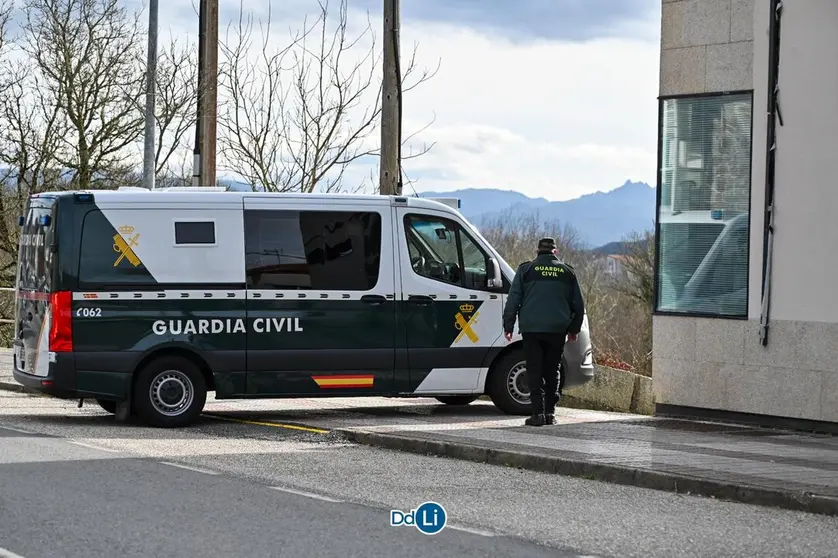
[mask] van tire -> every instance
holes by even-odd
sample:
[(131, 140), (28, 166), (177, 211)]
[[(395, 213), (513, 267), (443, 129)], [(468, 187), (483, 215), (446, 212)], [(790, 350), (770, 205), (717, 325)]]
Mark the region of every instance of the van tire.
[(116, 412), (117, 402), (112, 400), (96, 399), (97, 404), (104, 410), (109, 413), (114, 415)]
[(504, 413), (512, 415), (530, 415), (532, 408), (529, 402), (525, 404), (514, 397), (510, 386), (510, 380), (515, 380), (516, 385), (522, 385), (518, 382), (523, 382), (523, 386), (528, 390), (525, 367), (522, 371), (521, 367), (526, 365), (524, 353), (520, 347), (509, 352), (496, 362), (493, 367), (487, 383), (487, 393), (496, 407)]
[[(151, 426), (165, 428), (185, 427), (194, 422), (203, 410), (207, 395), (206, 382), (199, 368), (191, 360), (178, 356), (168, 355), (154, 359), (138, 372), (133, 392), (133, 405), (139, 418), (145, 423)], [(167, 406), (176, 406), (168, 413), (164, 412)]]
[(458, 395), (454, 396), (444, 396), (436, 397), (436, 399), (442, 403), (447, 405), (462, 406), (468, 405), (474, 401), (478, 399), (479, 396), (463, 395)]

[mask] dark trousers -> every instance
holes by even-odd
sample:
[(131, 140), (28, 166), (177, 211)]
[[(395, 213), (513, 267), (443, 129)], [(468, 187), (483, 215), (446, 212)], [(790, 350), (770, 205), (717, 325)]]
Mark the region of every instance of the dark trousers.
[(553, 414), (564, 384), (564, 374), (559, 375), (559, 367), (562, 357), (565, 343), (566, 333), (522, 333), (523, 344), (527, 366), (527, 373), (532, 405), (532, 414)]

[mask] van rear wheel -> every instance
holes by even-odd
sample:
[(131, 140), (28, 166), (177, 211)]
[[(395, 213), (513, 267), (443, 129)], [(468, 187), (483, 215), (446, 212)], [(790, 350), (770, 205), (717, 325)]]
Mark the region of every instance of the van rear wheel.
[(460, 395), (462, 396), (444, 396), (436, 397), (437, 400), (444, 404), (448, 405), (461, 406), (468, 405), (477, 399), (478, 399), (478, 396)]
[(206, 383), (201, 372), (196, 365), (186, 358), (175, 356), (163, 356), (152, 361), (139, 371), (133, 394), (133, 404), (140, 419), (151, 426), (169, 428), (187, 426), (196, 420), (204, 408), (207, 395)]

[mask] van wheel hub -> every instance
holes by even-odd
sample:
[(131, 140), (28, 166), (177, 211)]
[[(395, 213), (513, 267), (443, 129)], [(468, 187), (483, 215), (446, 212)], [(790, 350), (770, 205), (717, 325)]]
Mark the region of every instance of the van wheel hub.
[(528, 382), (526, 372), (526, 362), (520, 362), (511, 368), (507, 380), (507, 388), (511, 397), (518, 403), (526, 405), (530, 403), (530, 396)]
[(158, 412), (167, 416), (175, 416), (181, 414), (191, 405), (194, 395), (194, 390), (191, 381), (187, 375), (177, 370), (168, 370), (157, 375), (151, 383), (149, 394), (153, 405)]

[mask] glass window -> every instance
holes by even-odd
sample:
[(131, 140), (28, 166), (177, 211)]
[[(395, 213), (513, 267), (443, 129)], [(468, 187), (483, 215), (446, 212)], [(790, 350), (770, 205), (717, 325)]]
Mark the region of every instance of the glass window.
[(746, 93), (661, 100), (660, 202), (658, 208), (658, 265), (656, 271), (657, 292), (656, 311), (742, 317), (747, 316), (747, 303), (751, 146), (752, 94)]
[(52, 242), (55, 224), (52, 220), (48, 226), (43, 226), (40, 221), (45, 218), (52, 219), (52, 208), (32, 202), (24, 218), (23, 224), (20, 230), (20, 241), (18, 262), (19, 286), (25, 289), (47, 292), (51, 289), (53, 266), (53, 253), (49, 246)]
[(215, 230), (215, 222), (175, 221), (175, 242), (177, 245), (208, 244), (212, 245), (216, 243)]
[(132, 248), (139, 239), (139, 235), (134, 233), (128, 228), (120, 234), (100, 210), (93, 210), (86, 214), (83, 221), (80, 250), (79, 273), (79, 282), (84, 285), (133, 284), (154, 284), (154, 279)]
[(248, 287), (255, 289), (296, 289), (364, 291), (373, 289), (378, 281), (381, 256), (381, 215), (373, 212), (299, 211), (275, 210), (247, 210), (245, 214), (245, 232), (247, 275)]
[(467, 232), (455, 222), (438, 217), (412, 215), (405, 217), (405, 224), (412, 269), (418, 274), (436, 280), (478, 290), (487, 290), (488, 265), (489, 257)]

